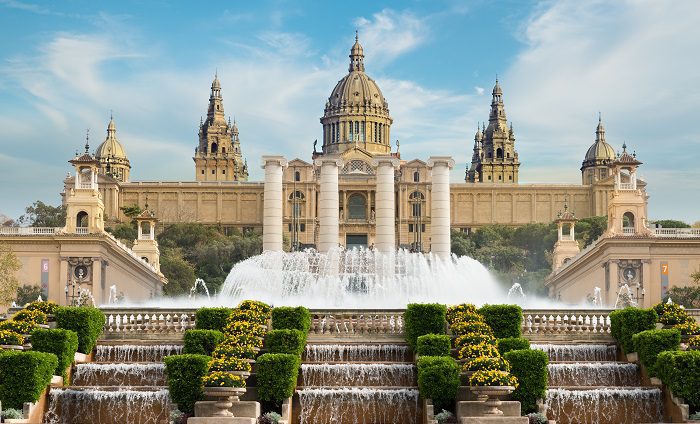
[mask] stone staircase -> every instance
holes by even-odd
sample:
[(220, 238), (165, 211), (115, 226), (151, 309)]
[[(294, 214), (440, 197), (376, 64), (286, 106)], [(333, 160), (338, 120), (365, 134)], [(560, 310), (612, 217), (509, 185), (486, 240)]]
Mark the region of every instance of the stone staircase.
[(363, 341), (344, 342), (334, 343), (311, 343), (307, 344), (302, 363), (297, 392), (293, 400), (293, 424), (331, 423), (336, 424), (420, 424), (421, 409), (418, 395), (416, 369), (413, 363), (413, 357), (405, 343), (367, 343)]
[(572, 344), (559, 343), (555, 344), (532, 344), (531, 348), (545, 351), (550, 358), (548, 391), (544, 403), (548, 418), (562, 424), (624, 424), (655, 423), (663, 421), (663, 406), (662, 393), (659, 387), (643, 385), (641, 372), (637, 364), (620, 361), (616, 346), (612, 344), (598, 343), (586, 343)]

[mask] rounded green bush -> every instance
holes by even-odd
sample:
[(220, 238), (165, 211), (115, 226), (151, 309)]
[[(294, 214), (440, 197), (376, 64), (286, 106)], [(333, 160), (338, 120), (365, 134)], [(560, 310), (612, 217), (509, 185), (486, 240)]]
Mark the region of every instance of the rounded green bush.
[(448, 335), (438, 334), (428, 334), (417, 337), (417, 344), (416, 353), (420, 356), (450, 356), (451, 340)]
[(216, 347), (224, 340), (224, 336), (220, 331), (214, 330), (185, 330), (184, 339), (183, 353), (188, 354), (206, 355), (211, 356)]
[(202, 378), (208, 373), (208, 365), (211, 359), (209, 356), (192, 354), (184, 354), (164, 357), (170, 397), (173, 402), (177, 404), (180, 411), (187, 413), (193, 413), (195, 402), (204, 398)]
[(285, 399), (293, 396), (297, 382), (300, 363), (300, 356), (291, 354), (278, 354), (268, 353), (260, 356), (257, 360), (258, 369), (257, 373), (258, 395), (260, 400), (280, 403)]
[(458, 394), (460, 382), (460, 373), (458, 364), (454, 359), (448, 356), (423, 356), (419, 358), (417, 365), (418, 373), (418, 385), (421, 396), (425, 399), (432, 399), (436, 409), (445, 408), (451, 409), (452, 405)]
[(76, 352), (78, 348), (78, 336), (74, 331), (61, 329), (36, 329), (31, 334), (31, 338), (32, 350), (40, 352), (51, 353), (57, 356), (58, 363), (53, 375), (59, 375), (66, 378), (66, 370), (72, 364)]
[(478, 312), (484, 317), (484, 321), (492, 328), (495, 338), (517, 338), (522, 336), (522, 308), (517, 305), (504, 304), (500, 305), (487, 305), (481, 307)]
[(306, 333), (295, 329), (285, 329), (281, 330), (272, 330), (267, 333), (265, 337), (265, 345), (269, 353), (279, 353), (301, 355), (305, 349), (306, 341)]
[(658, 355), (656, 368), (659, 377), (668, 388), (672, 391), (674, 395), (683, 398), (690, 406), (692, 411), (696, 411), (700, 410), (700, 372), (700, 350), (690, 350), (686, 351), (668, 351), (662, 352)]
[(106, 321), (104, 313), (99, 309), (92, 307), (58, 307), (55, 312), (57, 327), (63, 329), (70, 330), (76, 333), (78, 337), (78, 352), (85, 354), (90, 354), (94, 348), (98, 339), (102, 332)]
[(195, 328), (199, 330), (215, 330), (221, 332), (223, 332), (229, 316), (233, 310), (232, 308), (222, 307), (207, 307), (205, 308), (200, 308), (196, 311), (195, 318)]
[(512, 337), (506, 338), (498, 339), (497, 344), (498, 352), (502, 355), (509, 351), (516, 350), (530, 349), (530, 343), (527, 339), (520, 337)]
[(3, 407), (9, 408), (22, 409), (24, 402), (36, 402), (42, 392), (49, 384), (58, 364), (58, 360), (55, 354), (32, 351), (4, 351), (0, 356), (0, 398)]
[(518, 388), (511, 394), (513, 400), (521, 401), (522, 413), (537, 412), (537, 399), (544, 398), (546, 392), (548, 380), (548, 357), (545, 352), (538, 350), (513, 350), (504, 354), (504, 358), (510, 363), (511, 369), (511, 374), (515, 376), (519, 384)]
[(624, 309), (611, 312), (609, 316), (611, 323), (611, 334), (619, 343), (624, 353), (629, 353), (633, 351), (632, 339), (633, 335), (643, 331), (655, 329), (655, 325), (658, 318), (657, 313), (652, 309), (644, 309), (629, 307)]
[(404, 314), (404, 328), (406, 340), (413, 349), (416, 349), (417, 337), (428, 334), (445, 334), (446, 330), (446, 309), (445, 305), (439, 304), (409, 304)]
[(632, 336), (632, 343), (634, 351), (638, 353), (641, 363), (646, 367), (647, 371), (650, 376), (657, 376), (657, 358), (660, 353), (664, 351), (678, 350), (680, 346), (681, 336), (680, 332), (676, 329), (656, 329), (643, 331)]
[(272, 329), (293, 329), (308, 333), (311, 326), (311, 316), (309, 310), (304, 307), (301, 306), (297, 307), (277, 307), (272, 310)]

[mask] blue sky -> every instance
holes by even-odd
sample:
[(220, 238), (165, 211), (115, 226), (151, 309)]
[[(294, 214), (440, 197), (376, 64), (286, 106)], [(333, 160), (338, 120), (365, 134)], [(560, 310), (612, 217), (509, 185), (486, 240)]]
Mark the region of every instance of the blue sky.
[(693, 1), (480, 1), (326, 2), (259, 1), (255, 2), (97, 1), (40, 2), (0, 0), (0, 181), (0, 213), (16, 218), (34, 199), (59, 204), (63, 178), (70, 168), (66, 161), (82, 146), (86, 127), (91, 129), (93, 147), (103, 140), (112, 109), (119, 137), (131, 160), (133, 180), (193, 180), (193, 155), (200, 115), (205, 114), (211, 79), (218, 68), (226, 112), (237, 119), (244, 153), (251, 165), (252, 179), (261, 179), (260, 158), (265, 153), (307, 159), (322, 130), (318, 120), (329, 92), (347, 70), (347, 55), (357, 28), (365, 51), (367, 72), (380, 84), (393, 115), (392, 139), (400, 139), (403, 159), (449, 154), (458, 161), (451, 180), (460, 182), (470, 156), (477, 122), (486, 120), (495, 74), (499, 74), (509, 119), (514, 125), (523, 183), (580, 182), (580, 163), (593, 140), (599, 110), (602, 114), (608, 141), (618, 150), (625, 141), (644, 163), (639, 174), (648, 181), (651, 218), (679, 218), (690, 222), (700, 220), (700, 172), (696, 166), (700, 157), (700, 54), (700, 3)]

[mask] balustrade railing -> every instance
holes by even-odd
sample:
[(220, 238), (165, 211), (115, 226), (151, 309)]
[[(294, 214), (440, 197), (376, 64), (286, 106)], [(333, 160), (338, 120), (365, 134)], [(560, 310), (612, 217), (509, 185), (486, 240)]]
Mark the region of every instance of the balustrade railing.
[(177, 334), (194, 327), (196, 309), (178, 309), (174, 308), (170, 309), (146, 308), (141, 309), (135, 308), (101, 308), (107, 317), (103, 334), (103, 338), (132, 338), (137, 339), (142, 336), (155, 335)]
[(53, 235), (62, 230), (62, 227), (0, 227), (0, 235)]
[(595, 309), (583, 310), (569, 310), (563, 309), (553, 310), (549, 309), (545, 310), (529, 310), (523, 310), (523, 335), (538, 336), (549, 336), (553, 335), (570, 336), (590, 335), (609, 336), (611, 327), (609, 315), (612, 310)]
[(388, 336), (403, 337), (404, 327), (403, 314), (405, 310), (313, 310), (311, 314), (312, 321), (310, 335), (345, 337), (362, 336)]

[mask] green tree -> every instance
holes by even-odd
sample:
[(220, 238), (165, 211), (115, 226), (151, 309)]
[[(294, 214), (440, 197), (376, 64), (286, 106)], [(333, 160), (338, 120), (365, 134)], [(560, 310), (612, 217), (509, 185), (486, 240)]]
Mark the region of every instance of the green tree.
[(473, 241), (466, 232), (458, 231), (453, 230), (451, 233), (451, 252), (458, 256), (469, 256), (473, 257), (474, 255), (475, 246)]
[(137, 204), (133, 204), (133, 205), (124, 206), (120, 207), (120, 209), (124, 214), (126, 216), (132, 219), (141, 214), (142, 210)]
[(171, 296), (176, 296), (188, 293), (196, 278), (194, 266), (192, 265), (183, 258), (182, 253), (179, 248), (163, 248), (161, 251), (160, 261), (161, 271), (168, 279), (168, 283), (164, 287), (164, 294)]
[(31, 205), (25, 208), (25, 213), (18, 220), (20, 224), (33, 227), (61, 227), (65, 226), (66, 218), (66, 210), (65, 206), (52, 206), (38, 200)]
[(21, 267), (21, 263), (15, 254), (7, 243), (0, 243), (0, 306), (8, 305), (15, 299), (15, 295), (19, 287), (19, 280), (16, 275), (16, 273)]
[(580, 219), (576, 222), (575, 229), (575, 237), (583, 249), (596, 240), (604, 233), (607, 228), (607, 216), (594, 216)]
[(39, 286), (27, 284), (25, 284), (16, 289), (16, 301), (17, 305), (22, 306), (26, 304), (34, 301), (38, 299), (41, 294), (41, 290)]
[(663, 220), (659, 220), (651, 221), (651, 224), (655, 224), (659, 225), (663, 228), (691, 228), (691, 225), (683, 221), (677, 220), (665, 219), (661, 219)]
[(686, 308), (691, 308), (693, 309), (700, 308), (700, 269), (690, 275), (692, 282), (690, 285), (683, 287), (675, 286), (670, 289), (663, 301), (667, 301), (669, 297), (676, 303), (682, 305)]

